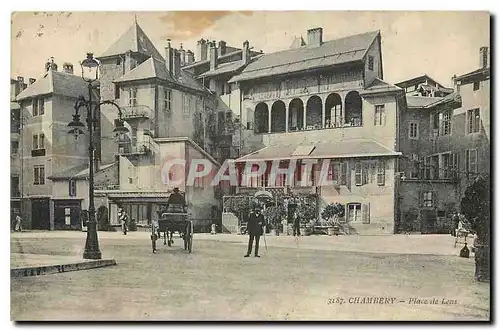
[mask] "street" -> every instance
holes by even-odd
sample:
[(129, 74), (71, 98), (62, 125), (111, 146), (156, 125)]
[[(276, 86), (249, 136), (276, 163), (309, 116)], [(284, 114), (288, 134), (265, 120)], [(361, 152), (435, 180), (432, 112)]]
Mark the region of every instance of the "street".
[[(399, 241), (437, 241), (436, 247), (452, 247), (452, 236), (388, 236), (372, 237), (344, 236), (340, 240), (344, 243), (335, 248), (336, 237), (301, 237), (297, 243), (290, 237), (266, 237), (267, 252), (261, 239), (260, 258), (244, 258), (247, 236), (195, 234), (192, 255), (183, 250), (179, 238), (174, 237), (174, 247), (163, 246), (160, 240), (158, 254), (152, 254), (149, 234), (145, 232), (134, 232), (124, 236), (119, 233), (100, 233), (99, 237), (103, 258), (113, 257), (118, 262), (116, 266), (41, 276), (13, 278), (11, 282), (11, 319), (18, 320), (471, 320), (489, 320), (489, 284), (474, 282), (474, 258), (465, 259), (448, 253), (418, 254), (418, 245), (414, 247), (414, 254), (409, 254), (407, 249), (401, 249), (401, 253), (385, 252), (370, 253), (370, 246), (363, 249), (344, 249), (349, 241), (374, 245), (378, 242), (383, 247)], [(85, 241), (84, 232), (61, 232), (17, 233), (11, 235), (11, 253), (81, 256)]]

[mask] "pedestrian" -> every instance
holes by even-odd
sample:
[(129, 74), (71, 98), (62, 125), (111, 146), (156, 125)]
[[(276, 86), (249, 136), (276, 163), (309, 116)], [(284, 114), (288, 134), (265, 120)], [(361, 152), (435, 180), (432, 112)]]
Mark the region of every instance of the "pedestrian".
[(300, 230), (300, 217), (297, 212), (294, 213), (293, 226), (293, 236), (299, 236), (301, 235)]
[(20, 232), (22, 232), (22, 219), (19, 214), (16, 215), (15, 224), (15, 231)]
[(249, 235), (249, 240), (247, 254), (243, 257), (249, 257), (251, 253), (254, 239), (255, 239), (255, 248), (254, 257), (260, 257), (258, 253), (259, 251), (259, 245), (260, 237), (263, 233), (264, 217), (261, 213), (260, 208), (256, 207), (254, 212), (250, 214), (248, 222), (247, 228)]
[(118, 216), (122, 226), (122, 230), (124, 235), (127, 235), (128, 227), (128, 223), (127, 225), (128, 220), (128, 216), (122, 206), (119, 206), (118, 209)]

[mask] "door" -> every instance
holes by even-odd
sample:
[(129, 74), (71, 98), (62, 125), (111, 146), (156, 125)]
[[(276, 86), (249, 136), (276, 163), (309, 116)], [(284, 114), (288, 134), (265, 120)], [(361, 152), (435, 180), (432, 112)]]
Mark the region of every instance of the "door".
[(79, 218), (81, 207), (81, 202), (78, 200), (63, 200), (57, 201), (57, 199), (54, 203), (54, 230), (81, 230), (81, 224)]
[(49, 211), (50, 206), (48, 197), (43, 199), (31, 199), (32, 209), (32, 229), (45, 230), (50, 230), (50, 209)]

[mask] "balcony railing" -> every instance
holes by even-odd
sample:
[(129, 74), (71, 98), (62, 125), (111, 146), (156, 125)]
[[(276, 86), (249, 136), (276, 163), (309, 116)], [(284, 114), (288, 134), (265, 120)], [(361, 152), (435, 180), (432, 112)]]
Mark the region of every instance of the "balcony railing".
[(148, 142), (138, 142), (135, 144), (128, 143), (122, 144), (120, 144), (119, 147), (118, 153), (121, 155), (125, 156), (130, 155), (143, 155), (147, 154), (151, 152), (151, 144)]
[(20, 190), (11, 190), (11, 197), (20, 197), (21, 195)]
[(126, 120), (129, 119), (139, 119), (143, 118), (145, 119), (152, 118), (153, 114), (153, 112), (151, 108), (145, 105), (137, 105), (135, 106), (125, 106), (121, 107), (122, 111), (122, 119)]

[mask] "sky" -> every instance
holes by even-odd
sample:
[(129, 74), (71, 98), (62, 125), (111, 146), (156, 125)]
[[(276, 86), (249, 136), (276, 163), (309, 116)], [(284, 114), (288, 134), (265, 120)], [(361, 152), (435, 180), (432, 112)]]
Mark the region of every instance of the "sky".
[(87, 52), (92, 52), (96, 55), (102, 53), (133, 24), (135, 15), (139, 24), (163, 55), (167, 37), (172, 40), (173, 47), (179, 47), (182, 42), (185, 49), (196, 50), (196, 42), (201, 38), (226, 41), (228, 45), (240, 47), (246, 39), (254, 49), (269, 53), (289, 48), (294, 38), (300, 36), (307, 38), (307, 29), (322, 27), (324, 41), (369, 31), (380, 30), (382, 38), (382, 55), (385, 81), (393, 83), (421, 75), (427, 74), (445, 86), (451, 86), (451, 77), (477, 69), (479, 65), (479, 47), (489, 45), (490, 35), (489, 31), (490, 19), (488, 12), (402, 11), (206, 11), (171, 11), (166, 12), (14, 12), (11, 17), (11, 40), (12, 44), (11, 71), (12, 79), (18, 76), (38, 78), (43, 74), (45, 61), (53, 56), (60, 69), (65, 61), (76, 65), (84, 58)]

